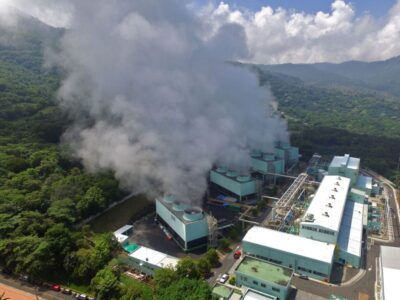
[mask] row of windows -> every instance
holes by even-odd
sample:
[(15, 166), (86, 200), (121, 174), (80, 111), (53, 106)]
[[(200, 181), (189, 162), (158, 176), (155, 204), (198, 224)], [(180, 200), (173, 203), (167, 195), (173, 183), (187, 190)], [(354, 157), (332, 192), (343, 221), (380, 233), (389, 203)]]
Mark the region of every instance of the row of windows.
[(317, 271), (305, 268), (299, 266), (297, 267), (299, 271), (300, 270), (311, 274), (319, 275), (318, 276), (327, 278), (329, 276), (325, 274)]
[(260, 259), (268, 261), (278, 265), (281, 265), (282, 263), (282, 261), (274, 260), (276, 259), (269, 258), (259, 255), (255, 255), (255, 257), (260, 258)]
[(318, 230), (314, 227), (303, 225), (302, 224), (302, 228), (308, 230), (312, 231), (316, 231)]
[[(318, 232), (324, 233), (325, 234), (334, 235), (334, 232), (330, 231), (331, 230), (322, 229), (318, 229)], [(311, 231), (315, 231), (316, 233), (317, 229), (317, 228), (305, 225), (302, 225), (302, 229), (305, 229)]]
[[(240, 279), (245, 282), (249, 281), (248, 280), (248, 278), (243, 276), (240, 276)], [(271, 287), (273, 291), (278, 292), (280, 292), (280, 289), (275, 287)], [(264, 288), (267, 288), (267, 285), (264, 283), (260, 283), (260, 286)], [(258, 285), (259, 284), (258, 281), (254, 280), (251, 282), (255, 285)]]
[(334, 232), (330, 231), (331, 230), (319, 229), (319, 233), (320, 232), (325, 234), (334, 235)]

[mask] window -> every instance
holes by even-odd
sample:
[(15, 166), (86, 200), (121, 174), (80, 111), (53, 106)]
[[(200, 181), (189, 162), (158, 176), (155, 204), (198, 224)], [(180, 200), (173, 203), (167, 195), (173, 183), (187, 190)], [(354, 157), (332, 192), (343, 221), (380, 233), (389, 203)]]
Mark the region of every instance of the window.
[(258, 282), (254, 280), (253, 279), (253, 283), (254, 285), (258, 285)]
[(262, 283), (260, 284), (262, 288), (263, 287), (266, 288), (266, 284)]
[(298, 270), (304, 271), (305, 272), (312, 273), (312, 270), (298, 266)]
[(318, 272), (319, 271), (313, 271), (313, 273), (321, 277), (323, 277), (327, 278), (328, 276), (326, 274)]
[(325, 234), (334, 235), (334, 232), (330, 231), (331, 230), (319, 229), (319, 233), (320, 232)]
[(312, 231), (316, 231), (318, 230), (314, 227), (305, 225), (302, 225), (302, 229), (304, 229)]
[(280, 289), (278, 288), (272, 287), (272, 290), (276, 292), (280, 292)]

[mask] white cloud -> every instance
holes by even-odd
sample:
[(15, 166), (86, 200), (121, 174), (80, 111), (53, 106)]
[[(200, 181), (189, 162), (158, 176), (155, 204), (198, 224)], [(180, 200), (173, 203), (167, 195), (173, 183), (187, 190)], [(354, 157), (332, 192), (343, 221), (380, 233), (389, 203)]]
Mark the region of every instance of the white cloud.
[(258, 12), (242, 11), (232, 8), (222, 1), (217, 7), (208, 6), (199, 13), (213, 31), (225, 23), (237, 23), (244, 26), (248, 41), (248, 46), (251, 56), (250, 60), (259, 63), (307, 63), (324, 61), (337, 62), (356, 59), (369, 61), (389, 58), (400, 54), (400, 3), (397, 3), (383, 20), (377, 20), (369, 15), (357, 17), (351, 4), (342, 0), (332, 1), (330, 13), (318, 12), (314, 14), (308, 14), (301, 12), (294, 12), (279, 8), (275, 10), (269, 6), (263, 7)]

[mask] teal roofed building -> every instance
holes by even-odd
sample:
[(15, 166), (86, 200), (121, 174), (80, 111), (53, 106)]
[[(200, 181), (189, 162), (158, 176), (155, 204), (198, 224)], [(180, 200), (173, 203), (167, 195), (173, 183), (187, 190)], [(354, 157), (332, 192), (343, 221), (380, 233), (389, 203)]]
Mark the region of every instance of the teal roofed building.
[(246, 174), (240, 174), (235, 171), (222, 167), (214, 168), (210, 173), (210, 181), (213, 186), (218, 190), (224, 194), (230, 195), (242, 200), (255, 197), (257, 189), (256, 188), (256, 182), (250, 175)]
[(286, 299), (290, 291), (291, 280), (293, 275), (293, 270), (289, 268), (264, 261), (253, 257), (245, 256), (238, 266), (235, 271), (236, 281), (236, 285), (240, 286), (244, 286), (257, 291), (276, 297), (276, 299)]

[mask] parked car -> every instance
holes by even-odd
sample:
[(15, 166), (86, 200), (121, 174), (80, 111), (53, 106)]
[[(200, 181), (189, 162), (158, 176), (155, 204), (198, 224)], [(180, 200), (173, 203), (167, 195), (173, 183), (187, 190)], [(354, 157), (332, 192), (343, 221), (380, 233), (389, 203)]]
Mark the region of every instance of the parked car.
[(63, 294), (71, 295), (72, 293), (72, 291), (70, 289), (66, 288), (62, 288), (61, 291)]
[(223, 274), (219, 280), (219, 282), (223, 284), (229, 279), (229, 275), (225, 273), (226, 274)]
[(61, 291), (61, 289), (60, 285), (56, 284), (53, 284), (50, 289), (57, 292)]
[(88, 296), (85, 294), (78, 294), (77, 299), (82, 300), (88, 300)]
[(29, 276), (25, 275), (20, 275), (19, 278), (21, 281), (28, 282), (29, 280)]
[(233, 256), (235, 259), (239, 259), (240, 258), (242, 253), (241, 252), (240, 250), (236, 250), (233, 255)]
[(301, 279), (308, 280), (309, 279), (307, 275), (300, 274), (299, 277)]

